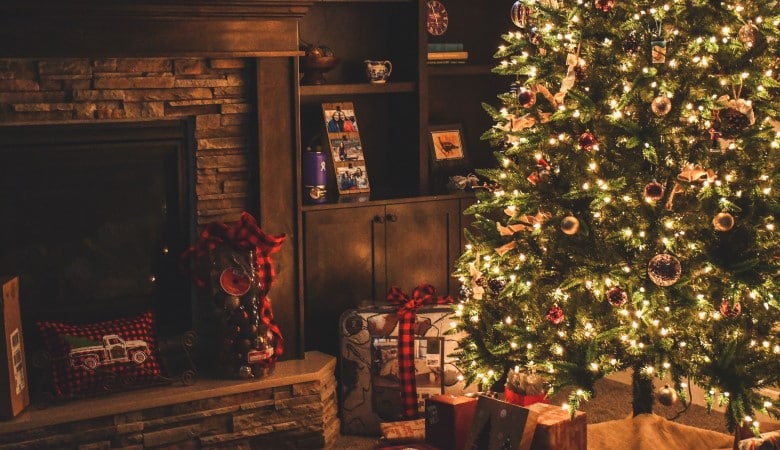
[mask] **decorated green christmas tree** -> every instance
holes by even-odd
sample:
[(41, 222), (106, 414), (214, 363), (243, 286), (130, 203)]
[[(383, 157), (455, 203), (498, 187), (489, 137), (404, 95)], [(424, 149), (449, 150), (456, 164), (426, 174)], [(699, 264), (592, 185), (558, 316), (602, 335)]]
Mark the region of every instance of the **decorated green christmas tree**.
[(773, 0), (517, 0), (510, 10), (516, 28), (503, 35), (494, 72), (508, 77), (506, 92), (498, 96), (501, 106), (483, 105), (496, 124), (481, 136), (496, 148), (497, 167), (478, 172), (489, 181), (467, 212), (474, 220), (466, 232), (469, 243), (454, 272), (462, 281), (458, 328), (469, 332), (457, 357), (469, 381), (488, 387), (505, 380), (510, 369), (543, 373), (554, 390), (568, 389), (571, 409), (593, 394), (594, 381), (617, 370), (633, 373), (634, 415), (652, 412), (657, 379), (669, 377), (677, 394), (685, 400), (690, 382), (704, 388), (708, 403), (725, 405), (730, 429), (757, 411), (777, 415), (780, 402), (761, 393), (780, 382), (780, 239), (778, 235), (780, 172), (780, 95), (780, 3)]

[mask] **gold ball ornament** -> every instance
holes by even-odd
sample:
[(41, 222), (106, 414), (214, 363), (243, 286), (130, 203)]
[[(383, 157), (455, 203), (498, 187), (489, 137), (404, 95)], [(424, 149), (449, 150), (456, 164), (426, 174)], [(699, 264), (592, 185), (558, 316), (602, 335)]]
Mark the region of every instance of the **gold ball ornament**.
[(573, 235), (577, 233), (579, 229), (580, 225), (579, 221), (576, 217), (572, 216), (567, 216), (562, 219), (560, 228), (565, 234), (569, 235)]
[(675, 404), (678, 400), (678, 394), (673, 388), (668, 385), (665, 385), (661, 388), (660, 388), (656, 394), (656, 396), (659, 402), (660, 403), (665, 406), (671, 406)]
[(677, 258), (669, 254), (658, 254), (649, 260), (647, 272), (652, 282), (661, 287), (667, 287), (676, 283), (680, 278), (682, 271), (681, 263)]
[(752, 47), (757, 41), (759, 39), (760, 33), (758, 29), (755, 25), (751, 23), (747, 23), (740, 28), (738, 32), (738, 37), (740, 41), (748, 47)]
[(730, 214), (726, 212), (723, 212), (716, 214), (712, 221), (714, 227), (717, 231), (724, 232), (728, 231), (732, 229), (735, 223), (734, 217)]
[(651, 109), (653, 113), (659, 116), (664, 116), (670, 112), (672, 106), (671, 101), (666, 95), (659, 95), (652, 100), (651, 105)]
[(529, 7), (524, 5), (520, 0), (515, 1), (510, 10), (510, 17), (514, 25), (520, 28), (524, 28), (530, 23), (530, 19), (532, 15), (532, 11)]

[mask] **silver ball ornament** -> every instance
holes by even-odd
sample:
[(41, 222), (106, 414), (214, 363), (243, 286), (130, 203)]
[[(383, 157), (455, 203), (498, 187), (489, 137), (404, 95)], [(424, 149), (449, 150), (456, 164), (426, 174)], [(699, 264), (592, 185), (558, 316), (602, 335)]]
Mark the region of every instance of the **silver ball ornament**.
[(677, 402), (679, 397), (677, 393), (673, 388), (668, 385), (664, 385), (664, 387), (660, 388), (657, 393), (656, 396), (659, 402), (660, 403), (665, 406), (672, 406)]
[(659, 286), (666, 287), (675, 284), (680, 278), (682, 271), (681, 262), (675, 257), (668, 254), (658, 254), (649, 260), (647, 272), (652, 282)]
[(579, 229), (580, 223), (576, 217), (572, 216), (567, 216), (562, 219), (560, 228), (565, 234), (569, 235), (573, 235), (577, 233)]

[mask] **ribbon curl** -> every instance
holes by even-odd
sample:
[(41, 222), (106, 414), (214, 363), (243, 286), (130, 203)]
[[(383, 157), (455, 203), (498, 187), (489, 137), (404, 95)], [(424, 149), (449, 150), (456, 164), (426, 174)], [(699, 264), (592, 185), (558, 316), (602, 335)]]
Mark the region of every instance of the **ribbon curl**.
[(414, 361), (414, 341), (416, 317), (417, 310), (425, 304), (450, 304), (454, 302), (450, 296), (436, 296), (434, 287), (428, 284), (422, 284), (416, 287), (411, 298), (396, 287), (392, 287), (386, 299), (398, 305), (397, 314), (399, 319), (398, 348), (399, 376), (404, 416), (407, 419), (416, 419), (418, 415), (416, 380)]

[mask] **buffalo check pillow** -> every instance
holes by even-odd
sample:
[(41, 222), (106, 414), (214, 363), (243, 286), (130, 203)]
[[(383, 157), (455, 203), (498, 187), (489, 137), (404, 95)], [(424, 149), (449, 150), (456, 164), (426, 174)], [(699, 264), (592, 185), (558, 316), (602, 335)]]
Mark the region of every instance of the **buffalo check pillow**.
[(154, 316), (150, 311), (135, 317), (78, 325), (48, 321), (39, 322), (38, 326), (42, 334), (44, 345), (50, 356), (52, 388), (54, 396), (60, 398), (71, 398), (96, 394), (112, 390), (119, 386), (127, 387), (136, 385), (151, 384), (162, 377), (155, 335)]

